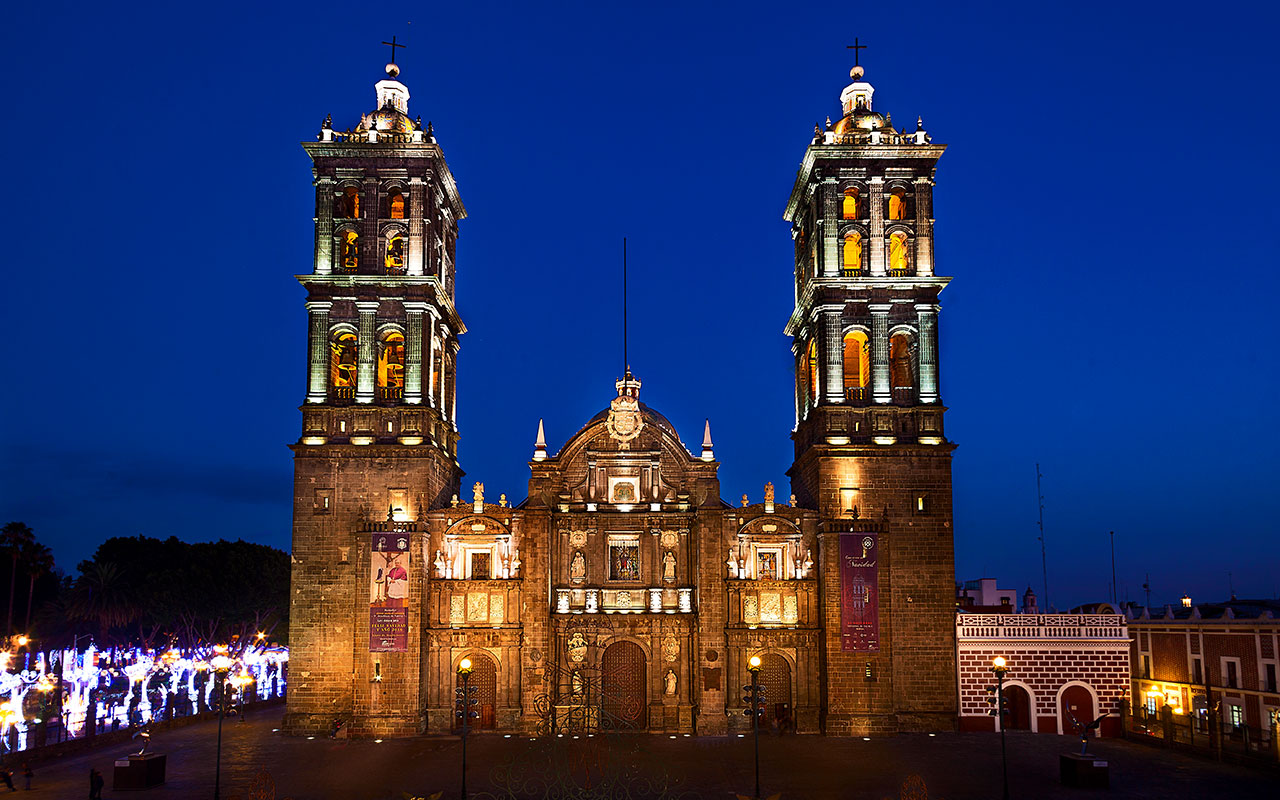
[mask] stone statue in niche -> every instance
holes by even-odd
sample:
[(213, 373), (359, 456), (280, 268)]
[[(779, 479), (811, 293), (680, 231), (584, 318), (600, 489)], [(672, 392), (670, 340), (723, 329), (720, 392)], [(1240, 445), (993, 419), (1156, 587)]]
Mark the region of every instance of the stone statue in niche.
[(664, 678), (666, 696), (675, 696), (677, 691), (678, 678), (673, 669), (668, 669), (668, 670)]
[(663, 557), (663, 581), (670, 583), (676, 581), (676, 560), (672, 551), (668, 550)]
[(442, 552), (438, 549), (435, 556), (434, 565), (438, 572), (438, 577), (443, 578), (445, 577), (446, 567)]
[(569, 570), (569, 576), (572, 583), (580, 583), (585, 580), (586, 574), (585, 558), (580, 550), (574, 552), (574, 554), (571, 559)]

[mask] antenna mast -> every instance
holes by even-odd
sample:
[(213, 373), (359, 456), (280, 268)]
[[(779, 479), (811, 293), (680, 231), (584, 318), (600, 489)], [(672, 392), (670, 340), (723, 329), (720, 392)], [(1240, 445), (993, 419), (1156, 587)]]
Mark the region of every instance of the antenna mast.
[(1047, 611), (1050, 607), (1048, 599), (1047, 576), (1047, 559), (1044, 532), (1043, 518), (1044, 506), (1044, 498), (1041, 489), (1041, 482), (1042, 476), (1038, 462), (1036, 463), (1037, 481), (1037, 487), (1039, 518), (1039, 536), (1038, 538), (1042, 548), (1042, 569), (1044, 588), (1044, 606)]
[(627, 319), (627, 257), (626, 236), (623, 237), (622, 260), (622, 285), (623, 315), (622, 313), (623, 327), (624, 371), (623, 375), (624, 381), (629, 370), (629, 361), (627, 347), (627, 336), (628, 332)]

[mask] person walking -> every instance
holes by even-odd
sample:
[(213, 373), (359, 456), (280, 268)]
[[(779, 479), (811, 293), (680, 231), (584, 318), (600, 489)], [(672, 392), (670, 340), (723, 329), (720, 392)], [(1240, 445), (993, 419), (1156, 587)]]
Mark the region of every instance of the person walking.
[(11, 791), (17, 792), (17, 790), (13, 783), (12, 772), (6, 768), (7, 769), (0, 769), (0, 782), (3, 782), (6, 787)]
[(29, 762), (23, 762), (24, 790), (32, 790), (32, 780), (34, 774)]
[(89, 800), (102, 800), (102, 792), (105, 784), (105, 780), (99, 771), (91, 768), (90, 777), (90, 789)]

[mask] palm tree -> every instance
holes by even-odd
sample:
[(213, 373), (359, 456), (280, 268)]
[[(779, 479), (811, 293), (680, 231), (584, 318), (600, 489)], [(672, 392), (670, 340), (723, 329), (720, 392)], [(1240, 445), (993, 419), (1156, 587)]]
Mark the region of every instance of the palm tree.
[(15, 521), (6, 524), (0, 531), (0, 552), (10, 555), (12, 560), (8, 612), (5, 636), (13, 634), (13, 614), (17, 571), (18, 563), (25, 550), (36, 543), (32, 529), (24, 523)]
[(91, 562), (82, 566), (82, 574), (74, 584), (70, 606), (72, 611), (77, 617), (97, 623), (104, 634), (110, 628), (123, 626), (133, 621), (137, 612), (135, 591), (123, 569), (111, 562)]
[(33, 542), (21, 556), (21, 558), (29, 577), (29, 590), (24, 631), (30, 631), (35, 584), (38, 578), (53, 571), (54, 567), (54, 559), (52, 553), (48, 547), (37, 542)]

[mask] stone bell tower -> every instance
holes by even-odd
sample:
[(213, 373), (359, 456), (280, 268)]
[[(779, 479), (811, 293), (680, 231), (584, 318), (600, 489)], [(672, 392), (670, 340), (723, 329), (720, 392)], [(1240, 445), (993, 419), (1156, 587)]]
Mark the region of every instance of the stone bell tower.
[(819, 510), (826, 674), (824, 731), (837, 735), (953, 729), (956, 712), (951, 454), (954, 447), (944, 435), (937, 340), (938, 296), (950, 279), (935, 274), (932, 200), (936, 163), (946, 147), (933, 142), (918, 118), (911, 133), (894, 127), (890, 116), (873, 110), (873, 88), (857, 65), (840, 97), (843, 115), (838, 122), (816, 125), (785, 212), (794, 239), (796, 307), (785, 331), (793, 338), (796, 372), (795, 462), (789, 473), (799, 505)]
[(463, 324), (454, 306), (455, 244), (465, 210), (431, 126), (408, 116), (409, 93), (393, 60), (376, 86), (377, 106), (348, 130), (336, 130), (326, 117), (316, 141), (302, 144), (312, 161), (315, 190), (315, 240), (313, 269), (297, 278), (305, 289), (309, 327), (308, 366), (301, 438), (293, 446), (295, 465), (291, 629), (293, 659), (285, 727), (293, 733), (324, 731), (338, 718), (356, 733), (412, 733), (422, 729), (420, 690), (422, 567), (422, 513), (446, 504), (458, 486), (455, 362)]

